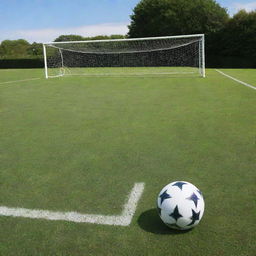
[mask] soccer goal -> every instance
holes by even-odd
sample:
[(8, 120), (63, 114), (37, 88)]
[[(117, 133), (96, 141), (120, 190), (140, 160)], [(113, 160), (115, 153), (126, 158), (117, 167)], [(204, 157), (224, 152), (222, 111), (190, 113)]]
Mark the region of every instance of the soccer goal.
[(100, 40), (78, 41), (51, 42), (43, 44), (44, 59), (45, 65), (45, 77), (47, 78), (68, 75), (106, 76), (124, 76), (169, 75), (193, 75), (205, 77), (205, 65), (204, 34), (197, 34), (195, 35), (187, 35), (124, 39)]

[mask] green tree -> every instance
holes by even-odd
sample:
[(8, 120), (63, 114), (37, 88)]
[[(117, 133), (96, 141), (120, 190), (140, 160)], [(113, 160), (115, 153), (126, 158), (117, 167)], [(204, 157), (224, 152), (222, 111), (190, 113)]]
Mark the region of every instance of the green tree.
[(24, 57), (28, 55), (27, 51), (30, 46), (29, 42), (23, 39), (19, 39), (17, 40), (6, 40), (2, 41), (1, 46), (1, 57), (4, 58), (20, 58)]
[(122, 39), (126, 38), (126, 36), (118, 34), (113, 34), (115, 35), (111, 35), (110, 38), (111, 39)]
[(0, 59), (4, 58), (4, 50), (1, 44), (0, 45)]
[(33, 42), (28, 49), (27, 52), (29, 56), (38, 57), (39, 57), (43, 56), (43, 49), (42, 44), (34, 42)]
[(210, 34), (222, 29), (224, 25), (228, 20), (229, 17), (225, 8), (223, 8), (213, 0), (141, 0), (136, 7), (135, 7), (131, 16), (131, 23), (129, 26), (129, 31), (128, 36), (131, 37), (165, 36), (169, 35), (190, 34), (203, 33)]
[(55, 42), (70, 41), (75, 41), (92, 40), (97, 40), (114, 39), (118, 39), (125, 38), (125, 36), (124, 35), (120, 35), (116, 34), (117, 35), (112, 35), (108, 36), (104, 35), (100, 35), (91, 37), (85, 37), (78, 35), (62, 35), (57, 38), (54, 40)]
[(219, 45), (222, 45), (222, 48), (220, 50), (223, 55), (232, 56), (248, 57), (252, 59), (256, 59), (256, 11), (248, 12), (241, 10), (231, 18), (219, 36)]
[(84, 37), (83, 37), (79, 35), (62, 35), (60, 36), (54, 40), (55, 42), (70, 41), (80, 41), (84, 40)]
[(100, 35), (92, 37), (86, 37), (85, 40), (101, 40), (116, 39), (122, 39), (126, 37), (124, 35), (120, 35), (116, 34), (117, 35), (109, 35), (111, 36), (104, 35)]

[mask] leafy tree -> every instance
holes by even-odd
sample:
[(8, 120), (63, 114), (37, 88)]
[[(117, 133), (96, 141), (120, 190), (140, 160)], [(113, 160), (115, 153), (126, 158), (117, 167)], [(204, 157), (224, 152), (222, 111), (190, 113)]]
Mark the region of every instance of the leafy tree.
[(70, 41), (80, 41), (84, 40), (84, 37), (83, 37), (79, 35), (62, 35), (60, 36), (54, 40), (55, 42)]
[(131, 16), (131, 23), (129, 26), (129, 30), (128, 37), (162, 36), (184, 34), (192, 34), (201, 33), (210, 34), (222, 29), (229, 17), (225, 8), (223, 8), (213, 0), (141, 0), (138, 5), (134, 8), (134, 12)]
[(124, 35), (120, 35), (116, 34), (118, 35), (112, 35), (108, 36), (104, 35), (100, 35), (92, 37), (86, 37), (85, 40), (100, 40), (115, 39), (122, 39), (126, 37)]
[(27, 56), (27, 51), (30, 46), (29, 42), (23, 39), (20, 39), (16, 40), (6, 40), (2, 41), (1, 46), (1, 56), (4, 57), (13, 57), (20, 58), (26, 56)]
[(92, 40), (96, 40), (113, 39), (118, 39), (126, 37), (123, 35), (112, 35), (108, 36), (104, 35), (100, 35), (92, 37), (85, 37), (78, 35), (62, 35), (60, 36), (54, 40), (55, 42), (70, 41), (75, 41)]
[(34, 42), (33, 42), (28, 49), (27, 52), (29, 56), (34, 56), (32, 57), (39, 56), (43, 56), (43, 51), (42, 44)]
[(0, 45), (0, 58), (1, 60), (4, 56), (4, 50), (1, 44)]
[(222, 46), (220, 50), (223, 55), (247, 57), (256, 59), (256, 11), (248, 12), (241, 10), (230, 19), (225, 28), (224, 28), (219, 36), (219, 41)]
[(111, 35), (110, 38), (111, 39), (122, 39), (126, 38), (126, 36), (117, 34), (113, 34), (115, 35)]

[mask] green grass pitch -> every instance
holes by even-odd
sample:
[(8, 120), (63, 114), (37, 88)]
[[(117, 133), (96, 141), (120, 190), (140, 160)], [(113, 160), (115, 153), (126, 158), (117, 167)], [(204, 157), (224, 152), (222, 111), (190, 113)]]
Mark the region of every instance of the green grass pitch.
[[(255, 176), (256, 142), (256, 91), (219, 74), (214, 70), (208, 69), (206, 78), (194, 77), (147, 76), (115, 77), (85, 77), (81, 76), (44, 79), (42, 70), (0, 70), (0, 206), (17, 207), (58, 211), (74, 211), (90, 214), (114, 215), (121, 213), (124, 200), (135, 182), (145, 182), (145, 189), (140, 200), (131, 224), (127, 227), (8, 217), (0, 216), (0, 255), (8, 256), (49, 255), (164, 255), (185, 256), (189, 255), (254, 256), (256, 250), (255, 241), (256, 231)], [(204, 216), (200, 224), (190, 232), (176, 232), (169, 229), (162, 224), (155, 208), (157, 195), (163, 186), (175, 180), (183, 180), (191, 182), (200, 188), (204, 194), (206, 206)], [(256, 70), (222, 70), (226, 73), (256, 87)], [(32, 78), (41, 79), (16, 82), (9, 81), (24, 80)]]

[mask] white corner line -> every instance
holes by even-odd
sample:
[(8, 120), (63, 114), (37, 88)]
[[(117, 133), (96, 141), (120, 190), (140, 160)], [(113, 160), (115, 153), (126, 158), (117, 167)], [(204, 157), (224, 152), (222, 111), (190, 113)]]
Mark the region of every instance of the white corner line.
[(256, 90), (256, 87), (247, 83), (246, 83), (231, 76), (226, 74), (223, 72), (217, 69), (214, 70), (216, 71), (224, 76), (225, 76), (239, 83), (251, 88)]
[(59, 220), (72, 222), (83, 223), (90, 223), (107, 225), (122, 226), (128, 226), (131, 222), (134, 214), (136, 210), (137, 206), (139, 200), (142, 195), (145, 185), (144, 183), (135, 183), (133, 188), (129, 194), (128, 199), (123, 208), (121, 215), (113, 215), (111, 216), (107, 215), (85, 214), (80, 213), (76, 212), (60, 212), (44, 210), (35, 209), (17, 208), (12, 208), (4, 206), (0, 206), (0, 216), (17, 217), (29, 218), (34, 219)]
[(30, 79), (16, 80), (8, 81), (4, 82), (0, 82), (0, 86), (2, 84), (9, 84), (19, 82), (23, 82), (27, 81), (38, 80), (42, 78), (30, 78)]

